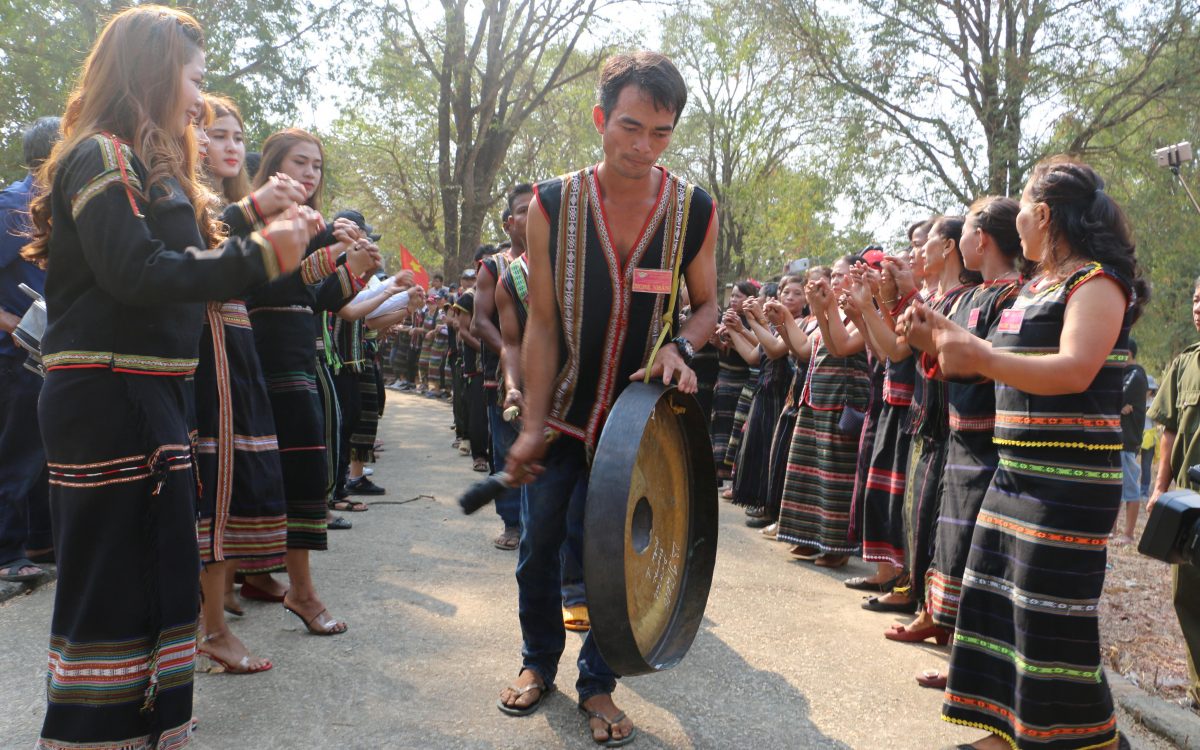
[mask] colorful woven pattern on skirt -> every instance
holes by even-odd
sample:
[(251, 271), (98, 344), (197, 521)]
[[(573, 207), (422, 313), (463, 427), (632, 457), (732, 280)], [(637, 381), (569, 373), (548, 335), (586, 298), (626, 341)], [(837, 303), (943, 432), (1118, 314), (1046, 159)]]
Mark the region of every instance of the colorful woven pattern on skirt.
[(723, 481), (731, 478), (731, 472), (725, 461), (737, 406), (743, 387), (749, 375), (749, 368), (733, 368), (722, 360), (713, 399), (713, 408), (711, 428), (711, 436), (718, 479)]
[(850, 508), (855, 479), (858, 435), (844, 435), (837, 430), (841, 411), (817, 410), (804, 403), (800, 408), (791, 442), (783, 493), (777, 538), (782, 541), (815, 547), (825, 554), (844, 554), (856, 552), (858, 546), (848, 540)]

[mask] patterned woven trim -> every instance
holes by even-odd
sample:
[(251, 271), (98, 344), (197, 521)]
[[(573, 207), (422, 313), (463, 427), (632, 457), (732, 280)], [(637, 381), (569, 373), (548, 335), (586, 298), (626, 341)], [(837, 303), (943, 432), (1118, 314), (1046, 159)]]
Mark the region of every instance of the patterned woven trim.
[[(1104, 723), (1090, 727), (1067, 726), (1050, 729), (1040, 729), (1023, 724), (1010, 708), (971, 696), (960, 695), (948, 691), (945, 695), (945, 700), (949, 703), (956, 703), (966, 708), (994, 714), (1001, 716), (1009, 722), (1018, 734), (1045, 741), (1070, 736), (1081, 737), (1115, 730), (1116, 724), (1115, 714)], [(956, 723), (991, 730), (1008, 740), (1014, 749), (1018, 747), (1008, 735), (988, 725), (974, 723), (943, 716), (946, 720)], [(1105, 746), (1112, 742), (1111, 738), (1097, 744), (1088, 746), (1079, 750), (1088, 750)]]
[[(1106, 482), (1115, 482), (1119, 483), (1122, 479), (1122, 472), (1119, 468), (1114, 471), (1106, 471), (1098, 469), (1063, 465), (1043, 465), (1010, 458), (1000, 458), (998, 462), (999, 466), (1008, 469), (1021, 472), (1072, 479), (1088, 479)], [(1089, 447), (1078, 445), (1055, 445), (1050, 447)], [(996, 444), (1007, 444), (1005, 440), (993, 439)], [(1119, 444), (1115, 449), (1121, 449)]]
[(88, 351), (61, 351), (44, 356), (43, 360), (47, 370), (76, 367), (105, 367), (116, 371), (166, 375), (190, 375), (194, 373), (199, 361), (193, 358), (181, 359), (156, 357), (148, 355), (138, 355)]
[(1052, 528), (1024, 523), (1016, 519), (984, 510), (977, 517), (977, 525), (983, 525), (1005, 531), (1017, 536), (1046, 545), (1064, 548), (1100, 549), (1107, 547), (1108, 535), (1094, 535), (1063, 533)]
[(70, 464), (54, 463), (48, 464), (49, 484), (74, 488), (91, 488), (131, 482), (151, 478), (153, 471), (152, 465), (160, 455), (163, 460), (162, 468), (166, 471), (186, 470), (192, 466), (190, 445), (167, 445), (160, 448), (158, 456), (140, 455), (91, 464)]
[(301, 277), (305, 284), (314, 284), (335, 273), (338, 268), (331, 249), (327, 246), (318, 249), (304, 258), (300, 265)]
[[(148, 686), (157, 685), (157, 690), (167, 690), (191, 683), (195, 650), (196, 624), (192, 622), (162, 630), (156, 644), (148, 638), (103, 642), (73, 643), (61, 636), (52, 636), (48, 656), (47, 692), (50, 702), (58, 704), (89, 705), (108, 705), (124, 703), (141, 703)], [(125, 747), (118, 742), (115, 747)]]
[(249, 236), (249, 241), (258, 246), (267, 275), (267, 281), (272, 280), (281, 275), (282, 271), (279, 255), (273, 244), (266, 235), (255, 232)]
[(1019, 440), (994, 437), (993, 444), (1017, 447), (1079, 449), (1093, 451), (1101, 451), (1120, 450), (1124, 447), (1121, 443), (1111, 444), (1091, 444), (1079, 442), (1053, 441), (1039, 441)]
[(235, 204), (245, 220), (246, 225), (254, 230), (261, 230), (266, 224), (265, 218), (259, 213), (252, 195), (248, 195)]
[(189, 744), (195, 725), (195, 719), (189, 719), (186, 723), (162, 733), (156, 746), (151, 748), (149, 735), (117, 741), (75, 743), (40, 737), (35, 750), (177, 750)]
[[(941, 717), (943, 721), (957, 725), (973, 728), (992, 733), (1004, 739), (1010, 746), (1014, 750), (1019, 750), (1018, 746), (1011, 736), (997, 727), (979, 722), (974, 722), (947, 716), (944, 713)], [(947, 695), (946, 700), (952, 700), (952, 696)]]
[(1002, 411), (996, 411), (995, 422), (998, 426), (1019, 426), (1023, 427), (1034, 426), (1044, 428), (1085, 428), (1120, 429), (1120, 419), (1115, 417), (1084, 416), (1075, 414), (1055, 414), (1033, 415)]
[(965, 417), (953, 412), (948, 415), (948, 423), (951, 430), (959, 432), (991, 432), (994, 428), (997, 419), (992, 415), (980, 417)]

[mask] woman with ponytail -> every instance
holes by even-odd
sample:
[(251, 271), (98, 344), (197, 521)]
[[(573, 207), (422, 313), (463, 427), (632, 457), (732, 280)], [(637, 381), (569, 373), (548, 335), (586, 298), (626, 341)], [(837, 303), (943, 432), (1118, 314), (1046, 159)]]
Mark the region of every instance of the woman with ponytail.
[(187, 416), (190, 394), (185, 379), (195, 371), (205, 300), (229, 298), (296, 268), (317, 220), (294, 208), (250, 237), (218, 243), (221, 232), (211, 218), (211, 197), (196, 177), (197, 143), (193, 130), (204, 72), (203, 33), (193, 17), (174, 9), (146, 4), (117, 14), (105, 27), (85, 63), (62, 120), (64, 138), (39, 172), (44, 192), (32, 208), (34, 235), (25, 256), (46, 263), (48, 326), (42, 345), (47, 374), (38, 409), (50, 473), (58, 579), (51, 630), (46, 714), (39, 747), (178, 748), (188, 744), (192, 726), (192, 683), (199, 568), (195, 531), (196, 478)]
[(1108, 537), (1119, 511), (1122, 490), (1120, 409), (1129, 331), (1147, 298), (1126, 220), (1098, 174), (1086, 164), (1057, 159), (1036, 165), (1023, 192), (1016, 221), (1025, 257), (1040, 264), (1039, 274), (1024, 286), (1012, 307), (1002, 312), (989, 341), (937, 314), (918, 308), (899, 323), (899, 330), (915, 329), (917, 338), (928, 339), (946, 377), (987, 377), (996, 383), (995, 439), (999, 460), (976, 520), (963, 575), (943, 715), (947, 721), (991, 731), (969, 747), (1056, 750), (1117, 747), (1116, 719), (1101, 660), (1098, 608), (1105, 575)]

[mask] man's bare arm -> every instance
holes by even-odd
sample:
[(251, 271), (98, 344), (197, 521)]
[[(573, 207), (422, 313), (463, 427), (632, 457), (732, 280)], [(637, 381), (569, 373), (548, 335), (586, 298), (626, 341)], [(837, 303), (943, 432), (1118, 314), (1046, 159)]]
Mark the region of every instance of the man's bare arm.
[(492, 321), (492, 316), (495, 309), (495, 291), (499, 285), (497, 279), (493, 277), (485, 264), (481, 264), (477, 274), (474, 315), (471, 326), (471, 333), (480, 340), (492, 351), (499, 354), (503, 346), (502, 334)]
[(522, 371), (524, 378), (525, 408), (522, 421), (522, 431), (508, 453), (506, 471), (512, 476), (531, 481), (532, 476), (523, 476), (545, 453), (544, 429), (549, 412), (554, 378), (559, 359), (560, 324), (554, 290), (554, 278), (550, 264), (549, 225), (536, 195), (528, 214), (526, 254), (529, 270), (529, 313), (522, 351)]

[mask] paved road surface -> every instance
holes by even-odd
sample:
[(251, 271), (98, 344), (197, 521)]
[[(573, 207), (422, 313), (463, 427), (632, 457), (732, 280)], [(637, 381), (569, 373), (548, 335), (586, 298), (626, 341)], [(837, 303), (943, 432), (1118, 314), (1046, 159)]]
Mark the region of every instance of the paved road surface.
[[(494, 708), (497, 693), (519, 668), (520, 639), (516, 612), (515, 553), (496, 550), (489, 543), (501, 526), (490, 508), (465, 518), (453, 503), (458, 491), (479, 477), (452, 448), (448, 404), (390, 392), (380, 436), (388, 443), (374, 479), (389, 490), (367, 513), (347, 514), (356, 524), (351, 532), (331, 532), (331, 551), (315, 556), (315, 576), (327, 606), (351, 625), (348, 634), (331, 638), (310, 637), (280, 606), (248, 602), (247, 616), (233, 625), (242, 639), (277, 664), (271, 672), (255, 676), (197, 675), (195, 711), (200, 723), (195, 746), (203, 750), (255, 748), (592, 748), (584, 717), (575, 709), (575, 664), (580, 638), (570, 632), (556, 692), (532, 718), (509, 719)], [(925, 750), (977, 739), (978, 731), (950, 726), (939, 720), (940, 693), (916, 686), (914, 673), (945, 664), (945, 649), (885, 642), (882, 630), (903, 618), (861, 611), (859, 595), (842, 587), (841, 579), (867, 571), (861, 563), (830, 573), (790, 560), (784, 545), (768, 542), (742, 524), (741, 511), (723, 502), (717, 570), (704, 625), (688, 657), (673, 671), (621, 681), (615, 699), (641, 729), (635, 748), (889, 748)], [(0, 607), (0, 749), (33, 747), (42, 718), (46, 642), (54, 590), (53, 584)], [(1168, 747), (1136, 734), (1135, 746)]]

